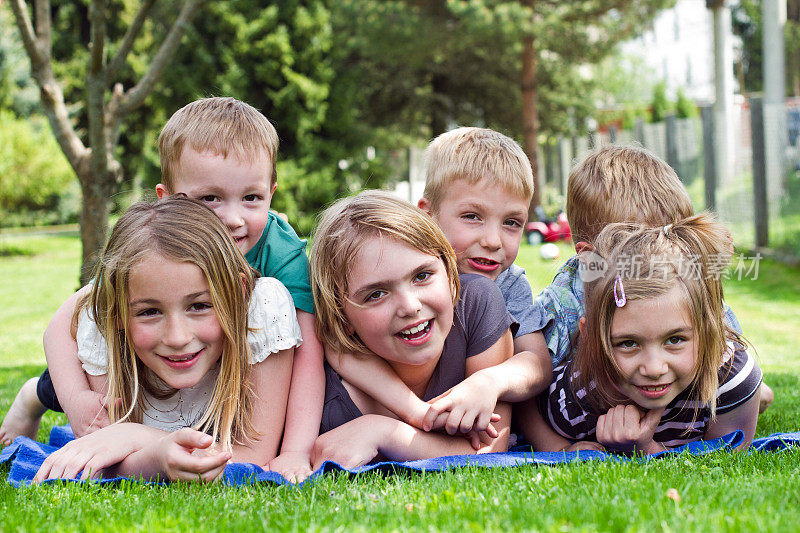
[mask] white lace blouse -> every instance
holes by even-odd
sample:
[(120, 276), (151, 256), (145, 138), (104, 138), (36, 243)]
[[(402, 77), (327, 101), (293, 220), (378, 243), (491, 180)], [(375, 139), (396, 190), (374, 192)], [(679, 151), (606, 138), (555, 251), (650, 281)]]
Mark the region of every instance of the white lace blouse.
[[(281, 282), (273, 278), (263, 277), (256, 280), (248, 312), (248, 329), (247, 338), (251, 353), (250, 364), (256, 364), (267, 358), (270, 354), (302, 345), (302, 339), (293, 301), (289, 292)], [(201, 419), (214, 387), (219, 370), (218, 364), (193, 387), (182, 389), (167, 399), (159, 399), (146, 395), (142, 421), (145, 425), (168, 431), (194, 426)], [(107, 373), (108, 365), (107, 345), (95, 322), (85, 308), (79, 315), (76, 338), (78, 346), (78, 356), (85, 371), (91, 375), (102, 375)]]

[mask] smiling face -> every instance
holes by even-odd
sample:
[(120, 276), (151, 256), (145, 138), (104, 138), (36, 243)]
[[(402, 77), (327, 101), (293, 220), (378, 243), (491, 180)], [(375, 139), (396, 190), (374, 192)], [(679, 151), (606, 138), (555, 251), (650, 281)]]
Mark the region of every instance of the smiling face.
[(616, 310), (611, 323), (611, 341), (613, 348), (613, 356), (621, 372), (621, 381), (618, 385), (620, 391), (641, 407), (648, 410), (665, 407), (681, 392), (690, 386), (696, 375), (695, 367), (698, 355), (697, 334), (691, 322), (683, 293), (677, 285), (668, 292), (658, 297), (628, 301), (625, 306)]
[(347, 278), (348, 292), (344, 305), (344, 312), (351, 327), (367, 348), (388, 362), (402, 378), (429, 377), (438, 361), (453, 321), (453, 306), (449, 280), (442, 259), (425, 253), (389, 237), (373, 237), (365, 240), (356, 257), (352, 260)]
[(420, 207), (429, 213), (439, 225), (456, 252), (459, 272), (481, 274), (494, 280), (514, 262), (518, 252), (527, 218), (528, 202), (499, 184), (488, 184), (485, 179), (472, 184), (458, 178), (447, 187), (438, 207), (434, 209), (424, 197), (420, 202)]
[(272, 161), (265, 155), (255, 160), (252, 164), (244, 163), (231, 156), (225, 157), (209, 152), (198, 152), (188, 146), (182, 151), (174, 181), (174, 190), (169, 191), (160, 183), (156, 188), (159, 198), (174, 193), (184, 193), (190, 198), (200, 201), (213, 210), (218, 217), (225, 223), (239, 249), (245, 254), (257, 244), (267, 224), (272, 195), (276, 185), (271, 183)]
[(171, 387), (179, 389), (194, 386), (217, 364), (223, 351), (224, 335), (212, 303), (208, 282), (200, 268), (190, 262), (178, 262), (150, 253), (131, 269), (128, 283), (129, 303), (129, 314), (126, 329), (136, 355), (146, 366)]

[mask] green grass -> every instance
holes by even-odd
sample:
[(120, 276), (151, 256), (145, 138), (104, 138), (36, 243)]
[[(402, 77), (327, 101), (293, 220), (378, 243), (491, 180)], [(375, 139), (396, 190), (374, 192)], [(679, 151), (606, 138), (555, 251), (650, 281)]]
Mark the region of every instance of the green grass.
[[(717, 453), (702, 457), (679, 456), (644, 464), (603, 462), (546, 467), (527, 466), (501, 470), (462, 469), (454, 472), (387, 476), (374, 473), (353, 478), (340, 474), (328, 475), (301, 489), (264, 484), (235, 488), (212, 485), (147, 486), (130, 483), (107, 487), (67, 484), (18, 489), (0, 483), (0, 531), (75, 530), (240, 530), (259, 529), (344, 531), (373, 530), (406, 530), (681, 531), (797, 530), (797, 509), (800, 505), (800, 452), (737, 455)], [(0, 256), (0, 392), (0, 416), (4, 415), (21, 383), (44, 368), (40, 336), (53, 311), (76, 287), (79, 248), (76, 237), (37, 237), (0, 240), (0, 246), (12, 245), (27, 252)], [(758, 279), (728, 280), (725, 298), (735, 310), (776, 395), (775, 403), (760, 419), (756, 436), (800, 429), (800, 359), (796, 334), (800, 316), (800, 271), (767, 261), (761, 264)], [(571, 249), (562, 245), (560, 259), (552, 262), (539, 259), (538, 249), (523, 244), (518, 261), (527, 271), (535, 292), (547, 285)], [(38, 439), (46, 441), (50, 426), (66, 422), (63, 415), (47, 413)], [(680, 501), (669, 499), (667, 490), (676, 488)]]

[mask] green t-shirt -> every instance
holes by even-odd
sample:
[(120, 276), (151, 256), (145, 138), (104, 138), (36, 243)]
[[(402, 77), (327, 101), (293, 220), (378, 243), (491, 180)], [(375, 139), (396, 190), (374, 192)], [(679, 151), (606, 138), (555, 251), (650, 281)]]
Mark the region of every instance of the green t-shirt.
[(313, 298), (311, 290), (306, 249), (306, 240), (299, 238), (292, 227), (273, 212), (269, 212), (268, 222), (258, 242), (245, 256), (247, 262), (263, 276), (275, 278), (285, 285), (291, 294), (296, 308), (310, 313), (314, 313)]

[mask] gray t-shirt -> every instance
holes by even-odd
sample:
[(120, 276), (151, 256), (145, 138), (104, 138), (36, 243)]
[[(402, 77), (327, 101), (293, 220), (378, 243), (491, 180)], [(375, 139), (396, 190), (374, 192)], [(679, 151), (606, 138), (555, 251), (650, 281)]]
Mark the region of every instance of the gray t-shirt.
[[(428, 387), (422, 399), (426, 401), (443, 393), (464, 380), (466, 376), (466, 359), (483, 352), (495, 344), (500, 337), (510, 328), (514, 331), (516, 324), (507, 310), (502, 296), (496, 285), (486, 277), (474, 274), (461, 274), (460, 278), (461, 286), (461, 295), (455, 307), (453, 325), (444, 343), (443, 352), (433, 373)], [(326, 383), (325, 399), (320, 430), (320, 434), (327, 432), (362, 415), (345, 388), (339, 375), (326, 363), (325, 365)]]
[(532, 290), (523, 268), (513, 264), (509, 268), (499, 275), (495, 282), (500, 289), (508, 311), (519, 324), (519, 328), (515, 334), (517, 337), (538, 331), (543, 311), (539, 305), (534, 305)]

